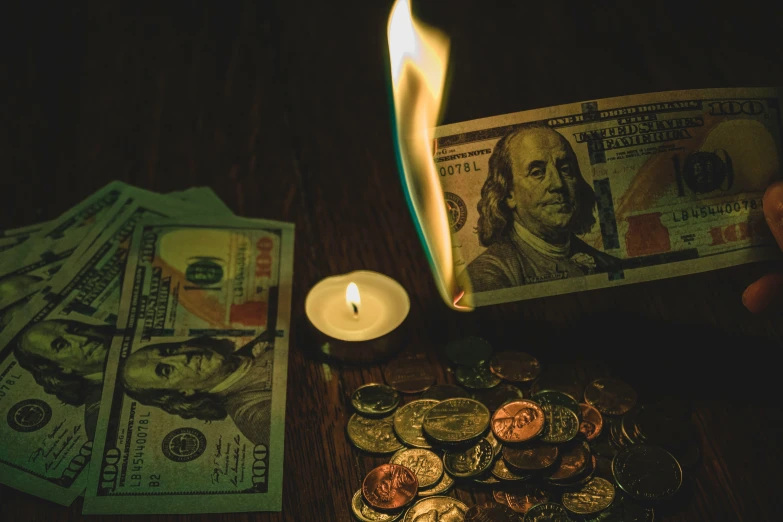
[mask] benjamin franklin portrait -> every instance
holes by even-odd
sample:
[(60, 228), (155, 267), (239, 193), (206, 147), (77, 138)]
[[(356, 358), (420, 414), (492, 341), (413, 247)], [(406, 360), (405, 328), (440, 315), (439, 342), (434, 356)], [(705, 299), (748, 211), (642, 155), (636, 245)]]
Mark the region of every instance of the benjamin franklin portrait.
[(145, 405), (150, 405), (186, 419), (194, 418), (207, 421), (221, 420), (229, 416), (244, 436), (256, 444), (269, 443), (274, 349), (271, 342), (264, 340), (272, 334), (266, 332), (238, 351), (230, 339), (218, 339), (204, 336), (178, 342), (152, 344), (135, 351), (123, 362), (119, 372), (120, 381), (127, 395)]
[(479, 215), (476, 230), (480, 244), (488, 248), (470, 263), (460, 277), (468, 276), (473, 292), (490, 291), (527, 284), (609, 271), (617, 269), (620, 260), (591, 247), (577, 236), (590, 232), (596, 221), (593, 212), (596, 202), (595, 192), (582, 176), (576, 156), (568, 141), (559, 133), (545, 126), (533, 125), (516, 128), (499, 140), (490, 158), (488, 174), (481, 191), (481, 198), (477, 206)]

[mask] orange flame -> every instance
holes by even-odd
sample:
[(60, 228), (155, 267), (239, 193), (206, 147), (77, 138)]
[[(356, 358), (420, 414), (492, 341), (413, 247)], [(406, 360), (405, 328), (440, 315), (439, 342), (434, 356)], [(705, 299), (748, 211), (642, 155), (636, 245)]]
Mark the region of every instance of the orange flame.
[(452, 309), (466, 311), (473, 308), (458, 304), (464, 293), (457, 283), (453, 264), (451, 235), (443, 193), (432, 157), (432, 129), (436, 124), (443, 97), (449, 51), (449, 40), (442, 32), (421, 23), (413, 18), (408, 0), (398, 0), (392, 9), (387, 29), (396, 124), (399, 164), (409, 205), (423, 243), (438, 290), (445, 303)]

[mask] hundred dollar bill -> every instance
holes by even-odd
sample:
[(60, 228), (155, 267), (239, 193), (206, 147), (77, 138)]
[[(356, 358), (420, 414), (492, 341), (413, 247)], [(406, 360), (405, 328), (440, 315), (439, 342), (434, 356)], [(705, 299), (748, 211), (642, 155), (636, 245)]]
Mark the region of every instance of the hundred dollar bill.
[(123, 334), (115, 338), (108, 356), (94, 452), (83, 513), (197, 513), (280, 510), (282, 501), (283, 441), (293, 255), (293, 224), (229, 217), (212, 220), (189, 218), (140, 222), (136, 228), (125, 273), (118, 325)]
[(166, 195), (180, 199), (191, 203), (200, 204), (211, 211), (225, 215), (233, 215), (231, 209), (213, 192), (211, 188), (205, 186), (193, 187), (180, 191), (171, 192)]
[(17, 246), (29, 239), (37, 232), (50, 224), (46, 222), (19, 228), (0, 231), (0, 254)]
[(434, 160), (444, 194), (452, 238), (453, 257), (458, 281), (466, 293), (463, 303), (479, 306), (682, 275), (780, 256), (763, 218), (762, 197), (767, 185), (780, 178), (781, 131), (780, 94), (777, 89), (709, 89), (646, 94), (576, 103), (437, 127), (434, 134)]
[(106, 357), (116, 322), (119, 305), (120, 286), (128, 253), (129, 240), (136, 223), (144, 216), (162, 217), (202, 212), (204, 208), (131, 187), (122, 201), (103, 220), (110, 225), (103, 231), (95, 227), (69, 261), (49, 282), (48, 286), (23, 305), (0, 335), (0, 437), (4, 442), (0, 447), (0, 482), (60, 504), (68, 505), (82, 492), (86, 483), (86, 467), (89, 461), (96, 424)]

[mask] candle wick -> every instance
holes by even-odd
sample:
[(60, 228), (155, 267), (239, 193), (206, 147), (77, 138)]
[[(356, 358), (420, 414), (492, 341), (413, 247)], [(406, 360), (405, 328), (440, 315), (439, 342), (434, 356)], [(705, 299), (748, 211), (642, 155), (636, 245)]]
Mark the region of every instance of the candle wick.
[(351, 303), (351, 304), (353, 311), (355, 319), (357, 316), (358, 318), (358, 308), (356, 304), (355, 303)]

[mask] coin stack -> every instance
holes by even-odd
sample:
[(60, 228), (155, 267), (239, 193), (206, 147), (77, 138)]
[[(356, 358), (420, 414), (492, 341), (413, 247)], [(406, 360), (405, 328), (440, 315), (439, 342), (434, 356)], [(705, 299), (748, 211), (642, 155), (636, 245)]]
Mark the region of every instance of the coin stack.
[[(689, 409), (674, 401), (637, 406), (636, 392), (621, 380), (603, 377), (586, 381), (580, 376), (544, 371), (535, 356), (519, 351), (495, 352), (488, 342), (476, 336), (451, 341), (444, 349), (459, 386), (448, 384), (435, 385), (432, 368), (423, 356), (393, 360), (383, 371), (386, 384), (370, 383), (355, 390), (350, 399), (356, 412), (348, 421), (348, 436), (355, 447), (373, 454), (391, 454), (390, 462), (372, 470), (352, 499), (352, 511), (359, 521), (446, 522), (464, 521), (615, 520), (653, 521), (653, 504), (670, 499), (682, 485), (682, 469), (678, 458), (688, 458), (688, 465), (695, 462)], [(455, 486), (491, 489), (494, 502), (470, 506), (446, 494)], [(421, 393), (420, 397), (400, 406), (400, 393)]]

